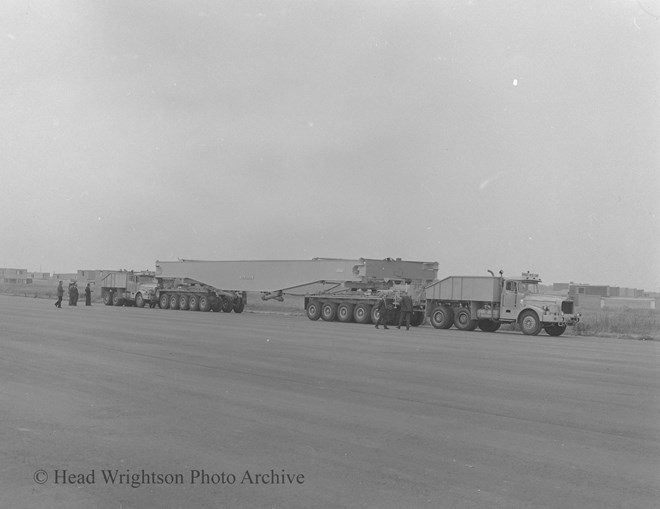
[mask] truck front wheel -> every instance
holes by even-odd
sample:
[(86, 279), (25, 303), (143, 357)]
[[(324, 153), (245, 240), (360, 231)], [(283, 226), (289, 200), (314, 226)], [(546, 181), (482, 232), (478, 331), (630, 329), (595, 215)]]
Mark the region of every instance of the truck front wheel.
[(135, 298), (135, 303), (136, 307), (141, 308), (142, 308), (145, 306), (145, 302), (143, 297), (141, 293), (138, 293)]
[(564, 325), (550, 325), (552, 326), (547, 326), (543, 328), (548, 335), (556, 337), (560, 336), (565, 332), (567, 327)]
[(526, 310), (521, 314), (519, 322), (522, 332), (526, 335), (538, 335), (541, 330), (541, 323), (537, 314), (532, 310)]
[(454, 318), (452, 309), (446, 306), (442, 305), (435, 308), (433, 310), (430, 317), (430, 321), (433, 327), (439, 329), (449, 329), (453, 322), (453, 318)]

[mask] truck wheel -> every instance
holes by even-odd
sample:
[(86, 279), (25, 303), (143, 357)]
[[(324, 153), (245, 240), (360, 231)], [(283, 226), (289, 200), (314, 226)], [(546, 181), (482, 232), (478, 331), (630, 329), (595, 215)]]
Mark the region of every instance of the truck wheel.
[(543, 328), (548, 335), (556, 337), (560, 336), (565, 332), (567, 327), (564, 325), (551, 325), (553, 326), (547, 326)]
[(199, 309), (199, 298), (198, 296), (193, 294), (194, 295), (190, 295), (188, 305), (189, 310), (194, 311), (198, 311)]
[(145, 304), (144, 298), (143, 297), (141, 293), (138, 293), (135, 298), (135, 303), (136, 307), (140, 308), (144, 308)]
[(232, 311), (233, 307), (232, 301), (229, 298), (225, 297), (221, 297), (221, 309), (223, 312), (228, 313)]
[(459, 308), (456, 312), (454, 316), (454, 324), (457, 329), (465, 331), (473, 331), (477, 326), (477, 320), (472, 320), (470, 310), (466, 308)]
[(120, 297), (119, 293), (115, 292), (112, 296), (112, 302), (113, 306), (122, 306), (124, 303), (123, 299)]
[(532, 310), (525, 310), (521, 315), (519, 319), (519, 323), (522, 331), (525, 335), (538, 335), (541, 330), (542, 326), (537, 314)]
[(380, 316), (380, 312), (378, 306), (374, 305), (371, 309), (370, 314), (371, 322), (375, 324), (378, 322)]
[(211, 303), (210, 299), (206, 296), (205, 295), (199, 297), (199, 310), (203, 312), (207, 312), (210, 311), (211, 307)]
[(336, 317), (337, 309), (337, 305), (331, 302), (327, 302), (322, 304), (321, 311), (321, 318), (325, 321), (334, 321)]
[(165, 293), (160, 295), (159, 300), (159, 307), (162, 309), (169, 309), (170, 300), (170, 296)]
[(175, 310), (179, 309), (179, 295), (177, 294), (171, 294), (170, 299), (170, 303), (169, 308), (173, 310)]
[(314, 321), (318, 320), (321, 316), (321, 306), (320, 302), (316, 300), (313, 300), (308, 303), (306, 311), (307, 316), (310, 320)]
[(354, 322), (362, 324), (367, 324), (371, 323), (371, 305), (364, 303), (359, 303), (354, 308), (353, 312)]
[(343, 303), (338, 306), (337, 311), (337, 317), (340, 322), (348, 323), (353, 321), (354, 304)]
[(493, 332), (497, 331), (500, 327), (501, 323), (497, 321), (489, 319), (479, 319), (478, 322), (478, 326), (482, 331), (487, 332)]
[(435, 308), (433, 310), (430, 317), (430, 321), (433, 327), (439, 329), (448, 329), (452, 326), (454, 317), (453, 311), (450, 307), (442, 305)]
[(424, 313), (420, 311), (415, 311), (412, 313), (411, 326), (416, 327), (420, 326), (423, 323), (424, 319)]
[(233, 309), (235, 313), (242, 313), (244, 310), (245, 306), (245, 302), (243, 298), (238, 298), (234, 304)]
[(110, 306), (112, 305), (112, 301), (113, 293), (112, 291), (105, 291), (103, 294), (103, 302), (106, 306)]
[(189, 296), (184, 294), (181, 294), (179, 300), (179, 309), (184, 310), (188, 310), (189, 308)]

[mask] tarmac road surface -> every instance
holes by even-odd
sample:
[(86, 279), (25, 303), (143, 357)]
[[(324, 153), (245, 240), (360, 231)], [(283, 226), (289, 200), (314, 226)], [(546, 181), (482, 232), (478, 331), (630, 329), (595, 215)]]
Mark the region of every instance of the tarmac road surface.
[(518, 333), (441, 331), (430, 328), (376, 330), (373, 326), (309, 321), (306, 317), (247, 313), (231, 314), (95, 306), (57, 309), (47, 300), (0, 296), (0, 507), (40, 509), (247, 508), (251, 509), (368, 508), (378, 509), (435, 508), (595, 508), (651, 508), (660, 506), (660, 368), (657, 343), (603, 338), (524, 336)]

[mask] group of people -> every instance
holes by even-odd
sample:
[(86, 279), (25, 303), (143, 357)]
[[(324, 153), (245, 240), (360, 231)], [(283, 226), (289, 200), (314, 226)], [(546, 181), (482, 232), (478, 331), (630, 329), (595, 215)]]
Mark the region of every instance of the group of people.
[[(405, 320), (406, 330), (410, 330), (410, 325), (413, 309), (413, 300), (407, 292), (402, 292), (400, 300), (399, 319), (397, 328), (400, 329)], [(390, 314), (393, 310), (393, 305), (387, 301), (387, 295), (383, 295), (377, 304), (378, 314), (378, 319), (375, 325), (377, 330), (382, 323), (384, 329), (388, 329), (387, 323), (388, 323)]]
[[(69, 306), (77, 306), (77, 302), (79, 297), (79, 291), (76, 282), (71, 282), (68, 288), (69, 302)], [(62, 308), (62, 301), (64, 294), (63, 282), (60, 280), (58, 284), (57, 291), (57, 296), (58, 298), (54, 305), (58, 308)], [(84, 290), (85, 296), (85, 306), (91, 306), (91, 295), (92, 291), (89, 282)]]

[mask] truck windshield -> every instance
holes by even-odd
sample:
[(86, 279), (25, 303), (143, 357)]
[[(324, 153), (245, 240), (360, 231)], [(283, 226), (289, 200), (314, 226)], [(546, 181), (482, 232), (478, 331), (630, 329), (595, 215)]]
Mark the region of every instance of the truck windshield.
[(533, 294), (538, 294), (539, 292), (539, 288), (537, 283), (532, 283), (520, 282), (519, 284), (519, 288), (522, 293)]

